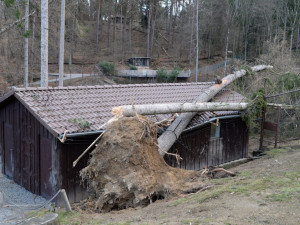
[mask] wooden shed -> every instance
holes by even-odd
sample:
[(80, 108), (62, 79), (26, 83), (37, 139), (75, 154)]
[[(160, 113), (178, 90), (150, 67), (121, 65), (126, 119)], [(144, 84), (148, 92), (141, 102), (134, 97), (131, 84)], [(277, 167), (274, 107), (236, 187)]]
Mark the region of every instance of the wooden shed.
[[(86, 188), (80, 183), (79, 171), (87, 165), (89, 154), (84, 157), (75, 168), (71, 167), (73, 162), (92, 142), (98, 135), (104, 131), (105, 127), (99, 128), (112, 117), (111, 112), (112, 107), (133, 103), (138, 104), (182, 102), (190, 102), (215, 83), (208, 82), (204, 83), (145, 84), (112, 85), (80, 87), (15, 89), (0, 99), (0, 159), (2, 163), (2, 172), (13, 180), (33, 193), (49, 198), (62, 188), (66, 189), (70, 202), (78, 202), (87, 196)], [(187, 169), (199, 169), (207, 165), (215, 165), (247, 156), (248, 130), (245, 124), (240, 117), (239, 112), (207, 112), (196, 115), (171, 151), (178, 152), (184, 159), (180, 166)], [(213, 101), (232, 102), (240, 102), (244, 98), (234, 91), (224, 90), (215, 97)], [(150, 116), (154, 120), (160, 120), (170, 115)], [(168, 163), (175, 166), (172, 159), (165, 158)], [(65, 134), (66, 139), (62, 140)]]
[(131, 57), (133, 58), (129, 58), (128, 61), (129, 65), (135, 66), (138, 67), (150, 67), (150, 62), (151, 58), (149, 57)]

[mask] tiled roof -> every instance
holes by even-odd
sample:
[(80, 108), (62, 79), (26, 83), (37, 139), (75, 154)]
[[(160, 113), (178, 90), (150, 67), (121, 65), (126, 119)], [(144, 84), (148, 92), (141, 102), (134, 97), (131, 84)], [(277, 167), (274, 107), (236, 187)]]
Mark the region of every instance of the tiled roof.
[[(163, 84), (147, 84), (115, 85), (93, 86), (85, 86), (57, 88), (39, 88), (15, 89), (14, 96), (18, 99), (33, 113), (35, 117), (48, 127), (53, 134), (58, 135), (63, 133), (67, 130), (71, 133), (93, 131), (98, 130), (100, 126), (107, 122), (112, 117), (111, 108), (122, 105), (135, 104), (167, 103), (176, 102), (191, 102), (202, 92), (215, 83), (209, 82), (205, 83), (185, 83)], [(242, 96), (235, 92), (227, 91), (222, 91), (215, 97), (215, 101), (224, 101), (239, 102), (242, 100)], [(89, 128), (82, 128), (78, 122), (74, 122), (74, 118), (83, 122), (87, 121), (91, 124)], [(201, 123), (201, 119), (197, 121)]]

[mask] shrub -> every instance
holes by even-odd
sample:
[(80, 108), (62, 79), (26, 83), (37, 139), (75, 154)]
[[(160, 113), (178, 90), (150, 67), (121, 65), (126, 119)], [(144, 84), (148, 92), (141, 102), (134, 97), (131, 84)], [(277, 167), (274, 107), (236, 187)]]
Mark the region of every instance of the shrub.
[(169, 77), (169, 82), (175, 82), (180, 72), (177, 68), (175, 68), (170, 72)]
[(295, 89), (300, 87), (300, 79), (299, 75), (292, 73), (287, 73), (282, 75), (281, 75), (279, 80), (278, 83), (278, 87), (283, 91)]
[(129, 69), (132, 70), (137, 70), (137, 67), (133, 65), (129, 65)]
[(114, 75), (115, 71), (115, 67), (114, 64), (110, 63), (106, 61), (103, 61), (99, 63), (99, 66), (104, 74), (107, 75)]
[[(281, 75), (278, 82), (277, 83), (277, 88), (282, 92), (289, 91), (291, 90), (300, 88), (300, 76), (296, 74), (292, 73), (286, 73)], [(285, 96), (287, 97), (289, 96), (292, 101), (290, 104), (300, 99), (300, 92), (295, 92)]]
[(165, 69), (161, 68), (157, 71), (156, 77), (158, 82), (167, 82), (168, 74), (168, 73)]
[(175, 82), (179, 74), (179, 70), (175, 69), (175, 68), (171, 71), (169, 72), (162, 68), (160, 68), (157, 72), (157, 73), (156, 77), (158, 82), (168, 82), (170, 83)]

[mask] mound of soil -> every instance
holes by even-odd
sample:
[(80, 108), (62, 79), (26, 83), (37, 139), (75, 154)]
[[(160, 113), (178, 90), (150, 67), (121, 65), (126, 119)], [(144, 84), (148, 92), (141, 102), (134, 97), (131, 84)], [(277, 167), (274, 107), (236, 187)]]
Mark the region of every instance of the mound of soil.
[(194, 182), (194, 178), (197, 177), (196, 172), (192, 171), (188, 171), (168, 166), (158, 152), (157, 141), (157, 129), (152, 122), (141, 116), (131, 118), (123, 117), (111, 123), (106, 130), (96, 149), (92, 152), (92, 156), (88, 166), (81, 171), (81, 175), (82, 179), (87, 181), (91, 189), (96, 192), (96, 199), (93, 203), (96, 211), (106, 212), (112, 210), (116, 210), (139, 206), (145, 206), (157, 200), (166, 198), (170, 195), (186, 192), (188, 189), (199, 190), (201, 187), (201, 181), (197, 178), (198, 182)]

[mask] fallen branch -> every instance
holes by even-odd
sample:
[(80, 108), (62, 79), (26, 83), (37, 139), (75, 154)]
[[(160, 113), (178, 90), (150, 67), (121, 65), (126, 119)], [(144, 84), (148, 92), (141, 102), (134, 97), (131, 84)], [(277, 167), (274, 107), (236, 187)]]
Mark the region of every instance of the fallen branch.
[(82, 153), (73, 163), (73, 167), (75, 167), (78, 162), (91, 148), (99, 141), (102, 136), (103, 136), (104, 132), (102, 134), (101, 132), (101, 136), (100, 134), (97, 139)]
[[(164, 150), (160, 149), (161, 152), (162, 150), (165, 154), (170, 155), (175, 157), (177, 162), (177, 165), (180, 165), (180, 161), (184, 159), (180, 157), (180, 155), (172, 153), (164, 152)], [(156, 145), (158, 148), (160, 147), (156, 144)]]
[(209, 169), (206, 165), (205, 168), (201, 173), (201, 176), (206, 175), (206, 176), (211, 175), (209, 176), (214, 177), (214, 175), (218, 172), (224, 172), (229, 175), (231, 176), (235, 176), (236, 174), (233, 172), (227, 170), (223, 168), (217, 168), (209, 167)]

